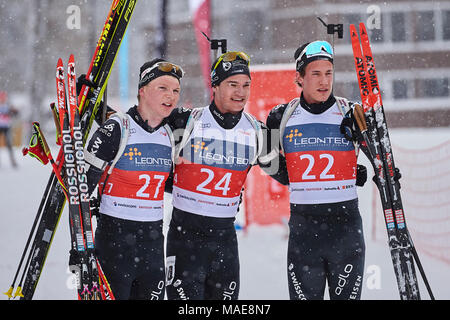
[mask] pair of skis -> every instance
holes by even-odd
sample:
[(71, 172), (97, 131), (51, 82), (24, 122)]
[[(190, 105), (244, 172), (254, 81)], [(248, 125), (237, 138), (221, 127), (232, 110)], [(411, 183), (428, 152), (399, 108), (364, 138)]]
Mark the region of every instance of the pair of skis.
[(378, 80), (368, 35), (364, 23), (359, 23), (359, 34), (354, 24), (350, 25), (350, 33), (356, 70), (362, 102), (362, 106), (356, 105), (354, 115), (363, 137), (362, 149), (370, 160), (375, 172), (387, 229), (389, 247), (399, 290), (401, 300), (420, 300), (420, 294), (414, 261), (417, 265), (432, 300), (434, 298), (417, 253), (406, 225), (400, 191), (400, 186), (397, 175), (381, 97), (381, 92)]
[[(50, 162), (56, 177), (68, 202), (71, 239), (71, 247), (69, 264), (71, 270), (75, 275), (79, 300), (102, 300), (113, 296), (107, 281), (95, 256), (95, 250), (90, 207), (86, 170), (84, 158), (83, 135), (81, 128), (78, 105), (77, 101), (75, 63), (74, 56), (71, 55), (68, 62), (67, 83), (67, 93), (65, 82), (63, 61), (59, 58), (56, 69), (57, 109), (52, 103), (51, 108), (55, 121), (57, 137), (55, 142), (62, 147), (63, 161), (55, 162), (43, 132), (38, 122), (33, 122), (33, 137), (31, 141), (35, 141), (29, 149), (25, 148), (24, 153), (28, 153), (45, 164)], [(16, 295), (23, 296), (19, 291)]]
[[(65, 186), (66, 172), (62, 169), (65, 163), (64, 148), (60, 149), (58, 156), (53, 160), (48, 148), (44, 151), (43, 144), (43, 136), (38, 123), (34, 123), (33, 132), (29, 147), (24, 152), (34, 156), (45, 164), (51, 162), (54, 170), (50, 176), (30, 232), (11, 286), (6, 293), (9, 298), (19, 297), (28, 300), (32, 299), (45, 264), (46, 259), (61, 215), (64, 207), (68, 190)], [(78, 106), (82, 144), (85, 144), (91, 128), (100, 106), (106, 88), (110, 73), (113, 66), (123, 38), (137, 2), (136, 0), (113, 0), (88, 70), (85, 77), (92, 85), (83, 85), (78, 98)], [(64, 118), (59, 118), (57, 128), (61, 128), (64, 124)], [(13, 292), (18, 278), (22, 270), (19, 282), (14, 295)], [(54, 114), (59, 114), (55, 106), (53, 106)], [(74, 115), (70, 121), (75, 121)], [(60, 140), (62, 144), (62, 134)]]
[[(61, 127), (57, 129), (58, 135), (57, 139), (62, 146), (64, 158), (65, 181), (66, 183), (64, 187), (68, 204), (71, 239), (70, 268), (75, 275), (79, 300), (100, 300), (106, 296), (103, 289), (107, 288), (111, 296), (110, 290), (105, 279), (99, 276), (99, 271), (100, 266), (95, 256), (95, 251), (90, 208), (86, 169), (84, 158), (83, 135), (81, 128), (79, 113), (77, 102), (75, 63), (74, 56), (71, 55), (68, 62), (67, 85), (67, 94), (65, 87), (63, 62), (59, 58), (56, 70), (56, 80), (58, 113), (53, 113)], [(104, 284), (107, 286), (99, 288), (99, 284)], [(67, 101), (70, 107), (67, 108)]]

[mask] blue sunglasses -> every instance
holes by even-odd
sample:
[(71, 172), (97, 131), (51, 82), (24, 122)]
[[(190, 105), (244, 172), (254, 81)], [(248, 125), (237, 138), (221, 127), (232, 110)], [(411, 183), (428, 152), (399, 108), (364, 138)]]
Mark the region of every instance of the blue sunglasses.
[(333, 50), (331, 46), (328, 42), (324, 41), (314, 41), (306, 46), (299, 56), (296, 60), (297, 61), (302, 60), (302, 57), (303, 59), (305, 54), (307, 59), (317, 56), (323, 56), (327, 57), (331, 59), (333, 58)]

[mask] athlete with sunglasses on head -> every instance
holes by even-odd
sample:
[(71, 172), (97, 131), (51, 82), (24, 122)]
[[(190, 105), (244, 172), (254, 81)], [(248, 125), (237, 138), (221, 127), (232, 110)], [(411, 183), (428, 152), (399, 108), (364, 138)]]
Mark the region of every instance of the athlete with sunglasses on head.
[(225, 299), (236, 300), (239, 295), (239, 260), (237, 239), (234, 223), (240, 202), (242, 189), (249, 170), (253, 165), (268, 162), (271, 155), (267, 153), (267, 127), (252, 116), (243, 111), (249, 97), (251, 81), (249, 67), (249, 58), (244, 52), (227, 52), (219, 57), (213, 64), (211, 70), (211, 82), (213, 93), (213, 99), (209, 106), (202, 108), (175, 110), (169, 118), (172, 125), (180, 130), (177, 141), (175, 168), (173, 178), (173, 210), (167, 238), (166, 257), (167, 299), (180, 299), (201, 300), (206, 299), (221, 300)]
[(351, 117), (353, 103), (333, 95), (333, 49), (327, 41), (315, 41), (306, 44), (297, 49), (294, 56), (296, 60), (296, 82), (302, 89), (301, 96), (286, 104), (276, 106), (268, 115), (267, 124), (273, 135), (276, 129), (280, 136), (279, 171), (271, 176), (284, 185), (289, 185), (290, 197), (290, 210), (287, 270), (290, 299), (323, 299), (326, 283), (328, 283), (330, 299), (360, 299), (364, 269), (365, 245), (356, 189), (356, 185), (362, 186), (366, 180), (365, 167), (357, 165), (358, 143), (346, 139), (341, 124)]
[(182, 69), (178, 66), (162, 59), (155, 59), (141, 66), (138, 90), (138, 105), (131, 108), (124, 114), (117, 112), (95, 131), (88, 145), (85, 156), (88, 167), (87, 175), (91, 194), (98, 183), (98, 191), (101, 198), (95, 237), (96, 252), (102, 268), (116, 299), (164, 299), (165, 289), (164, 243), (163, 230), (163, 197), (166, 182), (172, 170), (172, 158), (174, 145), (172, 131), (167, 122), (167, 118), (177, 105), (180, 95), (180, 80), (183, 75)]

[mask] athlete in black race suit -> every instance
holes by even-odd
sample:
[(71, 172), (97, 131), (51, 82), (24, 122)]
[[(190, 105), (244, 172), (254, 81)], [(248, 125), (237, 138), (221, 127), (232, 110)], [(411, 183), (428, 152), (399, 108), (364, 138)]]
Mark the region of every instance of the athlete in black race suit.
[[(251, 165), (246, 165), (242, 172), (243, 178), (234, 179), (235, 172), (226, 171), (226, 166), (230, 164), (218, 160), (207, 167), (202, 161), (198, 166), (192, 165), (189, 157), (187, 171), (182, 171), (176, 166), (174, 177), (174, 189), (172, 193), (174, 199), (183, 197), (187, 194), (193, 195), (187, 200), (195, 205), (175, 201), (167, 237), (166, 257), (167, 295), (168, 299), (213, 300), (238, 300), (240, 283), (238, 246), (234, 222), (238, 207), (241, 189)], [(245, 53), (231, 52), (233, 61), (226, 61), (226, 56), (222, 56), (213, 64), (212, 83), (216, 95), (208, 107), (203, 108), (202, 115), (208, 117), (208, 123), (202, 123), (203, 133), (192, 140), (182, 149), (181, 156), (185, 159), (188, 152), (196, 153), (194, 140), (200, 138), (202, 143), (206, 143), (205, 147), (209, 147), (221, 139), (222, 135), (209, 136), (207, 129), (213, 128), (215, 132), (235, 134), (243, 123), (249, 125), (247, 115), (242, 111), (248, 98), (250, 83), (250, 75)], [(205, 178), (222, 176), (233, 177), (228, 180), (229, 186), (235, 185), (238, 201), (223, 210), (224, 214), (220, 217), (215, 202), (225, 202), (230, 201), (225, 197), (218, 197), (208, 202), (211, 209), (202, 209), (201, 205), (206, 206), (204, 198), (210, 196), (215, 184), (223, 191), (228, 191), (225, 180), (208, 182)], [(175, 132), (185, 130), (189, 116), (193, 115), (193, 111), (188, 109), (176, 109), (169, 118), (169, 122), (174, 128)], [(228, 152), (232, 151), (233, 159), (240, 157), (246, 161), (249, 155), (245, 151), (241, 154), (234, 149), (226, 149), (215, 152), (227, 151), (222, 156), (229, 158)], [(185, 191), (187, 174), (189, 182), (197, 186), (196, 190)], [(263, 123), (259, 122), (264, 138), (268, 136), (267, 129)], [(265, 153), (261, 153), (257, 163), (261, 161)], [(202, 168), (198, 173), (192, 174), (199, 166)], [(249, 150), (246, 145), (242, 150)], [(203, 188), (198, 187), (203, 182)], [(271, 150), (266, 147), (263, 151)]]
[[(359, 165), (357, 170), (355, 150), (352, 143), (345, 140), (339, 125), (342, 119), (335, 98), (332, 93), (333, 73), (333, 58), (331, 46), (323, 40), (301, 46), (296, 52), (297, 68), (296, 79), (303, 89), (300, 99), (291, 102), (297, 102), (296, 108), (280, 133), (284, 143), (284, 153), (279, 155), (280, 166), (278, 172), (270, 175), (282, 184), (290, 186), (290, 211), (287, 271), (290, 299), (323, 299), (325, 287), (328, 281), (330, 299), (359, 299), (361, 294), (364, 265), (365, 246), (361, 219), (355, 185), (363, 185), (366, 179), (364, 167)], [(272, 134), (278, 131), (288, 104), (276, 106), (269, 114), (266, 123)]]

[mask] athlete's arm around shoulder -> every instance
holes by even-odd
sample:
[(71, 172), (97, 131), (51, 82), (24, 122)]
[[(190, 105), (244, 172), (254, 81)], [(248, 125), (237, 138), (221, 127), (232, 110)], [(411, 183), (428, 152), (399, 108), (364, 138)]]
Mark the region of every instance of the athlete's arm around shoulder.
[(268, 128), (272, 130), (281, 128), (280, 127), (281, 121), (284, 113), (288, 104), (280, 104), (276, 106), (269, 112), (269, 113), (266, 120), (266, 124)]
[(275, 154), (268, 163), (263, 163), (259, 162), (261, 169), (267, 174), (280, 183), (284, 185), (290, 184), (289, 183), (285, 157), (280, 153), (280, 132), (279, 132), (281, 120), (284, 112), (288, 104), (280, 104), (275, 107), (270, 111), (266, 120), (266, 126), (265, 126), (270, 133), (267, 138), (270, 139), (271, 152)]
[(172, 130), (174, 135), (175, 143), (178, 144), (181, 140), (189, 118), (192, 112), (192, 109), (184, 107), (176, 107), (166, 119), (168, 124)]

